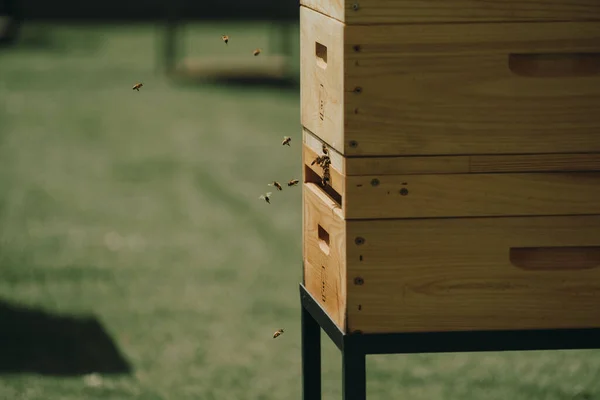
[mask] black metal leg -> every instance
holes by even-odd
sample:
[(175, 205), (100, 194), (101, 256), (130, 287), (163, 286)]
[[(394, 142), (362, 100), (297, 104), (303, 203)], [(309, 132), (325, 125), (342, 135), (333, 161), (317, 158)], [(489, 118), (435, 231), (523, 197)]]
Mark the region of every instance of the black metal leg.
[(320, 325), (302, 305), (301, 327), (302, 343), (302, 350), (303, 400), (321, 400), (321, 354)]
[(366, 354), (348, 340), (344, 345), (342, 352), (342, 396), (343, 400), (366, 400)]

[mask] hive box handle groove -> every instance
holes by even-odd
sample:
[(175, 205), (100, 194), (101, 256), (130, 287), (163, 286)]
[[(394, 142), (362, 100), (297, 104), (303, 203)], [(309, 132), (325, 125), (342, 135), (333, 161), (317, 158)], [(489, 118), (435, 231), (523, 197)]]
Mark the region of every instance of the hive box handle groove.
[(317, 187), (323, 192), (324, 192), (336, 203), (338, 207), (342, 208), (342, 195), (339, 193), (328, 184), (324, 186), (321, 184), (322, 178), (308, 166), (305, 164), (305, 183), (313, 183)]
[(509, 69), (516, 75), (524, 77), (542, 78), (549, 77), (578, 77), (591, 76), (600, 74), (600, 53), (558, 53), (554, 54), (510, 54), (508, 60)]
[(317, 64), (320, 68), (325, 69), (327, 68), (327, 47), (321, 43), (315, 42), (315, 52), (317, 63)]
[(516, 247), (510, 248), (509, 254), (509, 258), (512, 265), (518, 268), (537, 271), (542, 270), (567, 270), (588, 269), (600, 267), (600, 246), (580, 246), (578, 247)]

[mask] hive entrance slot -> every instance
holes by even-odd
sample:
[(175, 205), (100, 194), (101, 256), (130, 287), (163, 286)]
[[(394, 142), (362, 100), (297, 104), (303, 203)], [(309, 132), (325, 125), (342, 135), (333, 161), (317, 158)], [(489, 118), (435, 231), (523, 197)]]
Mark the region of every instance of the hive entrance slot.
[(307, 165), (305, 165), (305, 183), (312, 183), (318, 186), (322, 190), (341, 208), (342, 206), (342, 195), (335, 190), (330, 184), (324, 185), (322, 183), (322, 177), (313, 170)]
[(315, 42), (315, 53), (316, 57), (317, 65), (322, 68), (325, 69), (327, 68), (327, 47), (317, 42)]
[(329, 255), (330, 248), (329, 247), (330, 240), (329, 233), (320, 225), (318, 225), (318, 232), (319, 246), (323, 252), (327, 255)]

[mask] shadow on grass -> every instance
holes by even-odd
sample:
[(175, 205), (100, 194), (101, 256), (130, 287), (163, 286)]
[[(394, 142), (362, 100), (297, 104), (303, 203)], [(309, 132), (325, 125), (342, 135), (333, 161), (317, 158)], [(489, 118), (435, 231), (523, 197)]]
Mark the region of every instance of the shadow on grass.
[(131, 366), (120, 353), (115, 344), (95, 317), (71, 317), (54, 315), (46, 312), (18, 306), (0, 300), (0, 374), (31, 373), (59, 376), (69, 376), (93, 373), (110, 374), (127, 374), (131, 372)]

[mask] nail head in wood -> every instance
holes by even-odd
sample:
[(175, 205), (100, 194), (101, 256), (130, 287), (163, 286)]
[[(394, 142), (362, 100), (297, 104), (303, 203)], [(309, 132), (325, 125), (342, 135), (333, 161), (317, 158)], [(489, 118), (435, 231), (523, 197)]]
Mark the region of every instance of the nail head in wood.
[(357, 245), (361, 245), (365, 243), (365, 239), (361, 237), (356, 237), (355, 240), (355, 244)]
[(354, 89), (354, 93), (359, 94), (362, 92), (362, 88), (361, 87), (357, 87)]
[(408, 195), (408, 189), (404, 188), (403, 187), (400, 191), (400, 193), (403, 197), (404, 196)]
[(374, 178), (375, 179), (372, 179), (371, 184), (373, 187), (374, 185), (374, 187), (379, 185), (380, 181), (376, 178)]
[(356, 148), (358, 146), (358, 142), (354, 140), (351, 140), (349, 143), (350, 147), (352, 148)]
[(363, 285), (364, 283), (364, 279), (361, 277), (356, 277), (354, 280), (355, 285)]
[(359, 9), (359, 5), (358, 3), (354, 3), (352, 6), (352, 8), (355, 12), (356, 11)]

